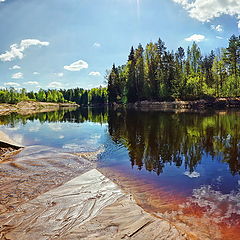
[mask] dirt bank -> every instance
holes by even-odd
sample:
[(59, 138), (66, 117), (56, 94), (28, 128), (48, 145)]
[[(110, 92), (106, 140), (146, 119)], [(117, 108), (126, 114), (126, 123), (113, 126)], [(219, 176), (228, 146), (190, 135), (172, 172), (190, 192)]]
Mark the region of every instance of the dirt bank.
[(8, 158), (13, 156), (13, 155), (18, 153), (23, 147), (10, 138), (4, 132), (0, 131), (0, 163), (4, 161)]
[(64, 108), (75, 108), (79, 106), (80, 105), (75, 104), (65, 103), (56, 103), (40, 102), (28, 101), (24, 101), (16, 104), (0, 104), (0, 115), (4, 115), (8, 114), (12, 112), (16, 112), (23, 115), (36, 113), (39, 112), (45, 112), (52, 111)]
[(197, 110), (206, 109), (219, 109), (236, 108), (240, 108), (240, 98), (236, 97), (234, 98), (218, 98), (206, 100), (186, 101), (177, 101), (165, 102), (167, 101), (162, 102), (146, 101), (142, 101), (132, 104), (128, 104), (128, 108), (132, 108), (144, 110), (150, 109), (151, 110), (163, 110), (182, 109), (180, 110), (187, 109), (193, 109)]

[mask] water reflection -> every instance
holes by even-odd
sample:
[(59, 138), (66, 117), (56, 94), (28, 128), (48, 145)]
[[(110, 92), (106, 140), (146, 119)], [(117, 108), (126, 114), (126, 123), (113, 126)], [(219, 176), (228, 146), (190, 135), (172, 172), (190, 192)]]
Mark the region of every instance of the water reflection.
[(57, 148), (63, 148), (66, 152), (94, 151), (101, 147), (104, 142), (104, 135), (107, 124), (107, 110), (100, 108), (96, 109), (90, 108), (84, 108), (75, 110), (67, 109), (58, 111), (23, 115), (13, 113), (9, 115), (0, 116), (0, 128), (4, 131), (16, 141), (25, 146), (40, 145), (45, 145)]
[[(103, 173), (128, 191), (132, 193), (140, 206), (149, 211), (154, 212), (174, 223), (185, 223), (193, 229), (208, 229), (214, 237), (209, 239), (216, 239), (216, 232), (219, 226), (224, 239), (238, 239), (232, 236), (239, 236), (240, 212), (239, 204), (240, 176), (240, 154), (239, 150), (240, 136), (240, 111), (224, 112), (190, 113), (156, 112), (143, 112), (123, 109), (119, 110), (86, 108), (72, 111), (68, 110), (20, 116), (22, 115), (14, 114), (0, 117), (0, 127), (11, 136), (26, 145), (44, 145), (50, 147), (54, 147), (54, 151), (75, 153), (90, 151), (101, 151), (101, 156), (98, 160), (98, 167)], [(52, 159), (48, 157), (56, 165), (62, 163), (67, 164), (66, 159)], [(74, 175), (77, 170), (74, 165), (69, 172)], [(39, 156), (43, 158), (42, 151)], [(7, 176), (4, 171), (2, 176)], [(47, 163), (45, 157), (43, 163)]]
[(196, 113), (178, 113), (180, 114), (161, 112), (118, 111), (109, 111), (109, 116), (108, 120), (109, 126), (109, 133), (115, 143), (124, 145), (128, 150), (130, 159), (132, 166), (137, 165), (139, 170), (144, 167), (150, 171), (154, 171), (159, 175), (163, 170), (166, 164), (173, 164), (177, 167), (184, 166), (186, 170), (185, 175), (192, 177), (197, 177), (200, 175), (195, 170), (197, 166), (201, 163), (203, 156), (210, 157), (215, 160), (228, 164), (232, 175), (240, 174), (240, 150), (239, 146), (240, 136), (240, 123), (239, 119), (240, 113), (236, 112), (226, 113), (224, 112), (200, 114)]
[(82, 123), (86, 121), (90, 121), (96, 123), (100, 123), (102, 124), (107, 122), (107, 109), (105, 108), (80, 108), (76, 110), (74, 110), (68, 109), (50, 112), (44, 112), (25, 115), (21, 115), (16, 113), (12, 113), (8, 115), (4, 115), (0, 116), (0, 125), (8, 125), (12, 128), (10, 129), (15, 129), (17, 125), (17, 124), (21, 124), (25, 125), (29, 121), (39, 120), (40, 123), (51, 122), (67, 122)]
[[(37, 113), (30, 115), (21, 115), (14, 113), (0, 117), (0, 125), (8, 125), (7, 129), (12, 131), (19, 132), (21, 131), (20, 125), (25, 125), (29, 122), (36, 122), (37, 119), (40, 124), (28, 124), (28, 131), (33, 134), (37, 135), (37, 133), (42, 131), (41, 124), (48, 124), (48, 128), (53, 132), (59, 133), (57, 138), (62, 141), (65, 137), (65, 132), (69, 131), (63, 123), (82, 123), (86, 122), (103, 124), (108, 123), (108, 132), (113, 142), (117, 145), (123, 146), (128, 152), (130, 162), (132, 166), (137, 166), (140, 171), (143, 168), (147, 170), (156, 172), (158, 175), (162, 173), (167, 164), (171, 164), (178, 168), (185, 167), (184, 175), (194, 179), (201, 175), (196, 170), (197, 166), (202, 162), (203, 158), (209, 158), (222, 163), (228, 163), (231, 174), (235, 175), (240, 173), (240, 122), (239, 120), (240, 112), (231, 112), (187, 113), (155, 112), (143, 112), (131, 110), (111, 110), (100, 108), (82, 108), (75, 110), (65, 110), (43, 113)], [(96, 133), (95, 136), (91, 136), (86, 141), (94, 144), (94, 139), (102, 137)]]

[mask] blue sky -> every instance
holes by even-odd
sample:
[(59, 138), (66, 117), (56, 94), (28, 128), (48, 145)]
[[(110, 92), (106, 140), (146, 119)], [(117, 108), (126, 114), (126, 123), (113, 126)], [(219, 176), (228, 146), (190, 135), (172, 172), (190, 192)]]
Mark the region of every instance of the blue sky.
[(227, 39), (233, 34), (239, 35), (240, 0), (90, 0), (0, 0), (0, 34), (1, 38), (0, 45), (0, 87), (7, 87), (26, 88), (30, 90), (36, 90), (40, 88), (70, 88), (75, 87), (92, 88), (103, 84), (106, 69), (110, 69), (113, 63), (119, 65), (125, 63), (132, 45), (136, 47), (140, 42), (144, 46), (151, 41), (156, 41), (160, 37), (166, 44), (169, 50), (175, 50), (180, 46), (186, 48), (193, 40), (197, 41), (204, 54), (214, 48), (227, 46)]

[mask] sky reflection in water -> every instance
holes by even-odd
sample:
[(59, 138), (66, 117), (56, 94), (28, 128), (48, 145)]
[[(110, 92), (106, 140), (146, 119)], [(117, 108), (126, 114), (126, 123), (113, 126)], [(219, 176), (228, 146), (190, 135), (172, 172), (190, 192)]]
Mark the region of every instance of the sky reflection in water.
[(231, 224), (237, 224), (240, 218), (240, 176), (240, 150), (239, 146), (240, 140), (240, 112), (194, 113), (147, 112), (125, 111), (108, 111), (101, 109), (81, 109), (83, 110), (35, 114), (31, 116), (20, 116), (16, 114), (0, 117), (1, 128), (18, 142), (25, 145), (45, 145), (63, 149), (68, 152), (95, 151), (104, 146), (105, 151), (101, 155), (99, 161), (99, 168), (109, 168), (125, 174), (126, 176), (136, 178), (138, 182), (147, 182), (153, 185), (155, 189), (160, 189), (189, 198), (180, 208), (184, 211), (192, 205), (207, 209), (206, 213), (215, 223), (223, 222)]

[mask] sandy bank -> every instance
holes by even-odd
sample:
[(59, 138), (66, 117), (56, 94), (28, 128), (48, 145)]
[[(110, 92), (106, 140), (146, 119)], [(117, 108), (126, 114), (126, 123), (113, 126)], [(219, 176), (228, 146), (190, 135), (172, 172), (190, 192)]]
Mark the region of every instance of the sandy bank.
[[(88, 153), (73, 154), (64, 152), (58, 149), (45, 146), (31, 146), (23, 149), (16, 155), (8, 156), (0, 165), (0, 240), (22, 240), (35, 239), (42, 240), (59, 239), (63, 240), (80, 239), (90, 240), (123, 239), (147, 240), (160, 239), (164, 240), (199, 239), (212, 239), (208, 233), (204, 234), (200, 231), (197, 235), (193, 226), (190, 224), (186, 226), (183, 222), (174, 223), (166, 217), (159, 215), (153, 216), (142, 209), (135, 201), (129, 191), (124, 191), (116, 184), (97, 170), (96, 169), (96, 161), (99, 151)], [(2, 135), (2, 140), (13, 141), (6, 136)]]
[[(0, 214), (5, 212), (12, 211), (20, 205), (28, 201), (37, 197), (42, 194), (63, 184), (77, 176), (95, 167), (95, 163), (81, 157), (68, 153), (66, 153), (58, 149), (45, 146), (36, 145), (36, 146), (25, 147), (17, 155), (10, 155), (4, 159), (4, 161), (0, 162), (0, 187), (1, 191), (0, 198)], [(93, 153), (91, 157), (92, 159), (95, 155), (95, 159), (97, 153)]]
[(16, 154), (24, 147), (17, 143), (13, 140), (7, 135), (4, 132), (0, 131), (0, 163), (9, 157), (13, 155), (11, 154)]
[(133, 104), (128, 104), (128, 107), (143, 110), (171, 110), (175, 109), (180, 110), (189, 110), (189, 109), (193, 110), (214, 109), (223, 109), (236, 108), (240, 108), (240, 98), (238, 97), (230, 97), (228, 98), (218, 98), (208, 99), (210, 100), (203, 99), (192, 101), (160, 101), (162, 102), (154, 101), (143, 101), (137, 102)]
[(15, 112), (23, 115), (36, 113), (41, 112), (45, 112), (57, 110), (63, 108), (74, 108), (79, 106), (77, 104), (63, 103), (56, 103), (40, 102), (28, 101), (24, 101), (16, 104), (0, 104), (0, 115), (4, 115), (8, 114), (12, 112)]
[(36, 239), (40, 240), (51, 239), (88, 239), (146, 239), (150, 240), (155, 239), (190, 239), (189, 236), (165, 220), (156, 218), (145, 212), (135, 203), (131, 196), (122, 192), (119, 187), (95, 169), (93, 169), (73, 179), (59, 187), (47, 192), (36, 198), (20, 206), (12, 212), (3, 214), (0, 219), (1, 239), (21, 240)]
[[(95, 169), (95, 160), (100, 152), (88, 153), (82, 153), (77, 156), (72, 154), (62, 152), (57, 149), (51, 148), (44, 146), (34, 146), (25, 148), (16, 155), (6, 158), (4, 162), (0, 163), (0, 187), (1, 191), (0, 200), (0, 240), (55, 239), (145, 239), (188, 239), (188, 235), (176, 227), (171, 225), (168, 221), (153, 217), (136, 204), (131, 195), (125, 193), (115, 184), (111, 180)], [(10, 144), (14, 147), (18, 145), (6, 135), (3, 132), (0, 136), (0, 140)]]

